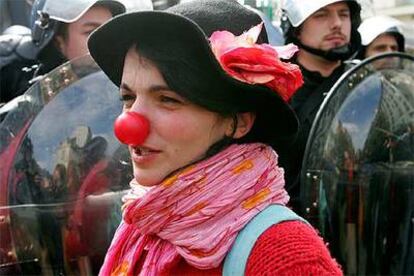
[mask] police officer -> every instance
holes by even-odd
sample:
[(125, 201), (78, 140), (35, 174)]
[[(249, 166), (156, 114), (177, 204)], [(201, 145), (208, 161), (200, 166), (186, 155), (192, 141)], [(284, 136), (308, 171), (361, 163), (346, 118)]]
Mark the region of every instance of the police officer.
[(401, 29), (403, 22), (388, 16), (375, 16), (366, 19), (362, 22), (358, 29), (361, 36), (361, 49), (359, 50), (358, 57), (360, 60), (382, 53), (396, 51), (405, 52), (405, 39)]
[(280, 153), (280, 160), (286, 171), (287, 188), (291, 196), (291, 201), (294, 208), (299, 208), (299, 181), (302, 162), (307, 140), (312, 124), (326, 94), (346, 69), (344, 61), (350, 58), (358, 50), (360, 43), (360, 36), (357, 30), (360, 23), (360, 6), (357, 1), (347, 0), (315, 0), (311, 1), (293, 0), (286, 0), (282, 9), (283, 13), (281, 24), (284, 34), (286, 43), (294, 43), (300, 48), (292, 61), (300, 66), (304, 77), (304, 84), (292, 98), (291, 105), (296, 112), (302, 127), (293, 146), (285, 153)]
[(7, 102), (24, 92), (36, 78), (48, 72), (66, 61), (87, 53), (86, 41), (89, 34), (100, 25), (114, 16), (126, 11), (125, 5), (118, 0), (75, 0), (67, 1), (45, 0), (37, 0), (33, 3), (31, 18), (31, 33), (24, 33), (21, 29), (7, 30), (7, 34), (0, 37), (0, 102)]

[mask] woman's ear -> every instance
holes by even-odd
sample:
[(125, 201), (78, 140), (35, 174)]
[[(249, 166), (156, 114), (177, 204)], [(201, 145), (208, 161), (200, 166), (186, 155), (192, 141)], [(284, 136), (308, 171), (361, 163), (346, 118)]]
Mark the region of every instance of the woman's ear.
[(243, 113), (239, 113), (235, 116), (237, 116), (237, 120), (235, 120), (235, 123), (237, 123), (237, 126), (234, 126), (235, 128), (232, 139), (233, 138), (237, 139), (241, 138), (247, 134), (251, 129), (255, 121), (256, 115), (255, 113), (251, 112), (247, 112)]

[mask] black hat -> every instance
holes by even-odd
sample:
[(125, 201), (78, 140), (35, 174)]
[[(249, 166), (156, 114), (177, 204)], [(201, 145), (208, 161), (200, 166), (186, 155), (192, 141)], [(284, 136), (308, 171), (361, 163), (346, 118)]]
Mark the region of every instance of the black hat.
[[(90, 54), (105, 73), (118, 87), (121, 81), (125, 55), (133, 44), (147, 44), (165, 48), (170, 50), (171, 56), (186, 60), (201, 68), (206, 82), (215, 82), (220, 89), (212, 89), (210, 96), (234, 106), (234, 110), (239, 112), (252, 111), (256, 112), (256, 120), (252, 129), (246, 137), (246, 141), (267, 143), (277, 148), (295, 139), (298, 127), (298, 121), (292, 109), (278, 93), (263, 85), (250, 84), (237, 80), (224, 71), (212, 51), (208, 38), (213, 32), (227, 30), (235, 35), (239, 35), (260, 23), (261, 19), (257, 13), (232, 0), (197, 0), (176, 5), (164, 11), (146, 11), (124, 14), (116, 17), (104, 24), (91, 34), (88, 43)], [(175, 53), (175, 48), (169, 48), (172, 40), (181, 44), (184, 49)], [(264, 28), (258, 39), (257, 43), (267, 43), (267, 36)], [(196, 101), (196, 97), (189, 100)]]

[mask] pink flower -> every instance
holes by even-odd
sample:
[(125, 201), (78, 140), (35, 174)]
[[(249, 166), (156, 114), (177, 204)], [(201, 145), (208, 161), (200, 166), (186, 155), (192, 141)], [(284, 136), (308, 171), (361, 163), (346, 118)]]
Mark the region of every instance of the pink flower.
[(255, 44), (261, 31), (263, 22), (239, 36), (235, 36), (231, 33), (227, 31), (217, 31), (212, 34), (210, 39), (212, 50), (220, 64), (227, 73), (238, 80), (251, 84), (261, 84), (266, 86), (277, 92), (287, 102), (294, 93), (303, 83), (303, 79), (300, 69), (297, 65), (281, 61), (280, 59), (290, 59), (298, 49), (296, 45), (292, 44), (280, 47), (274, 47), (268, 44)]

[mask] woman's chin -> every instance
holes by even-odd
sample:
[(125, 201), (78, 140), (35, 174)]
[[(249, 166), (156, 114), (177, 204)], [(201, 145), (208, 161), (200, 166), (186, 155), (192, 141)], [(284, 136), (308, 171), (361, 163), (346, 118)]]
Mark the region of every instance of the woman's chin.
[(140, 186), (150, 187), (157, 186), (161, 181), (162, 180), (151, 178), (145, 177), (138, 175), (134, 175), (134, 177), (138, 184), (142, 185)]

